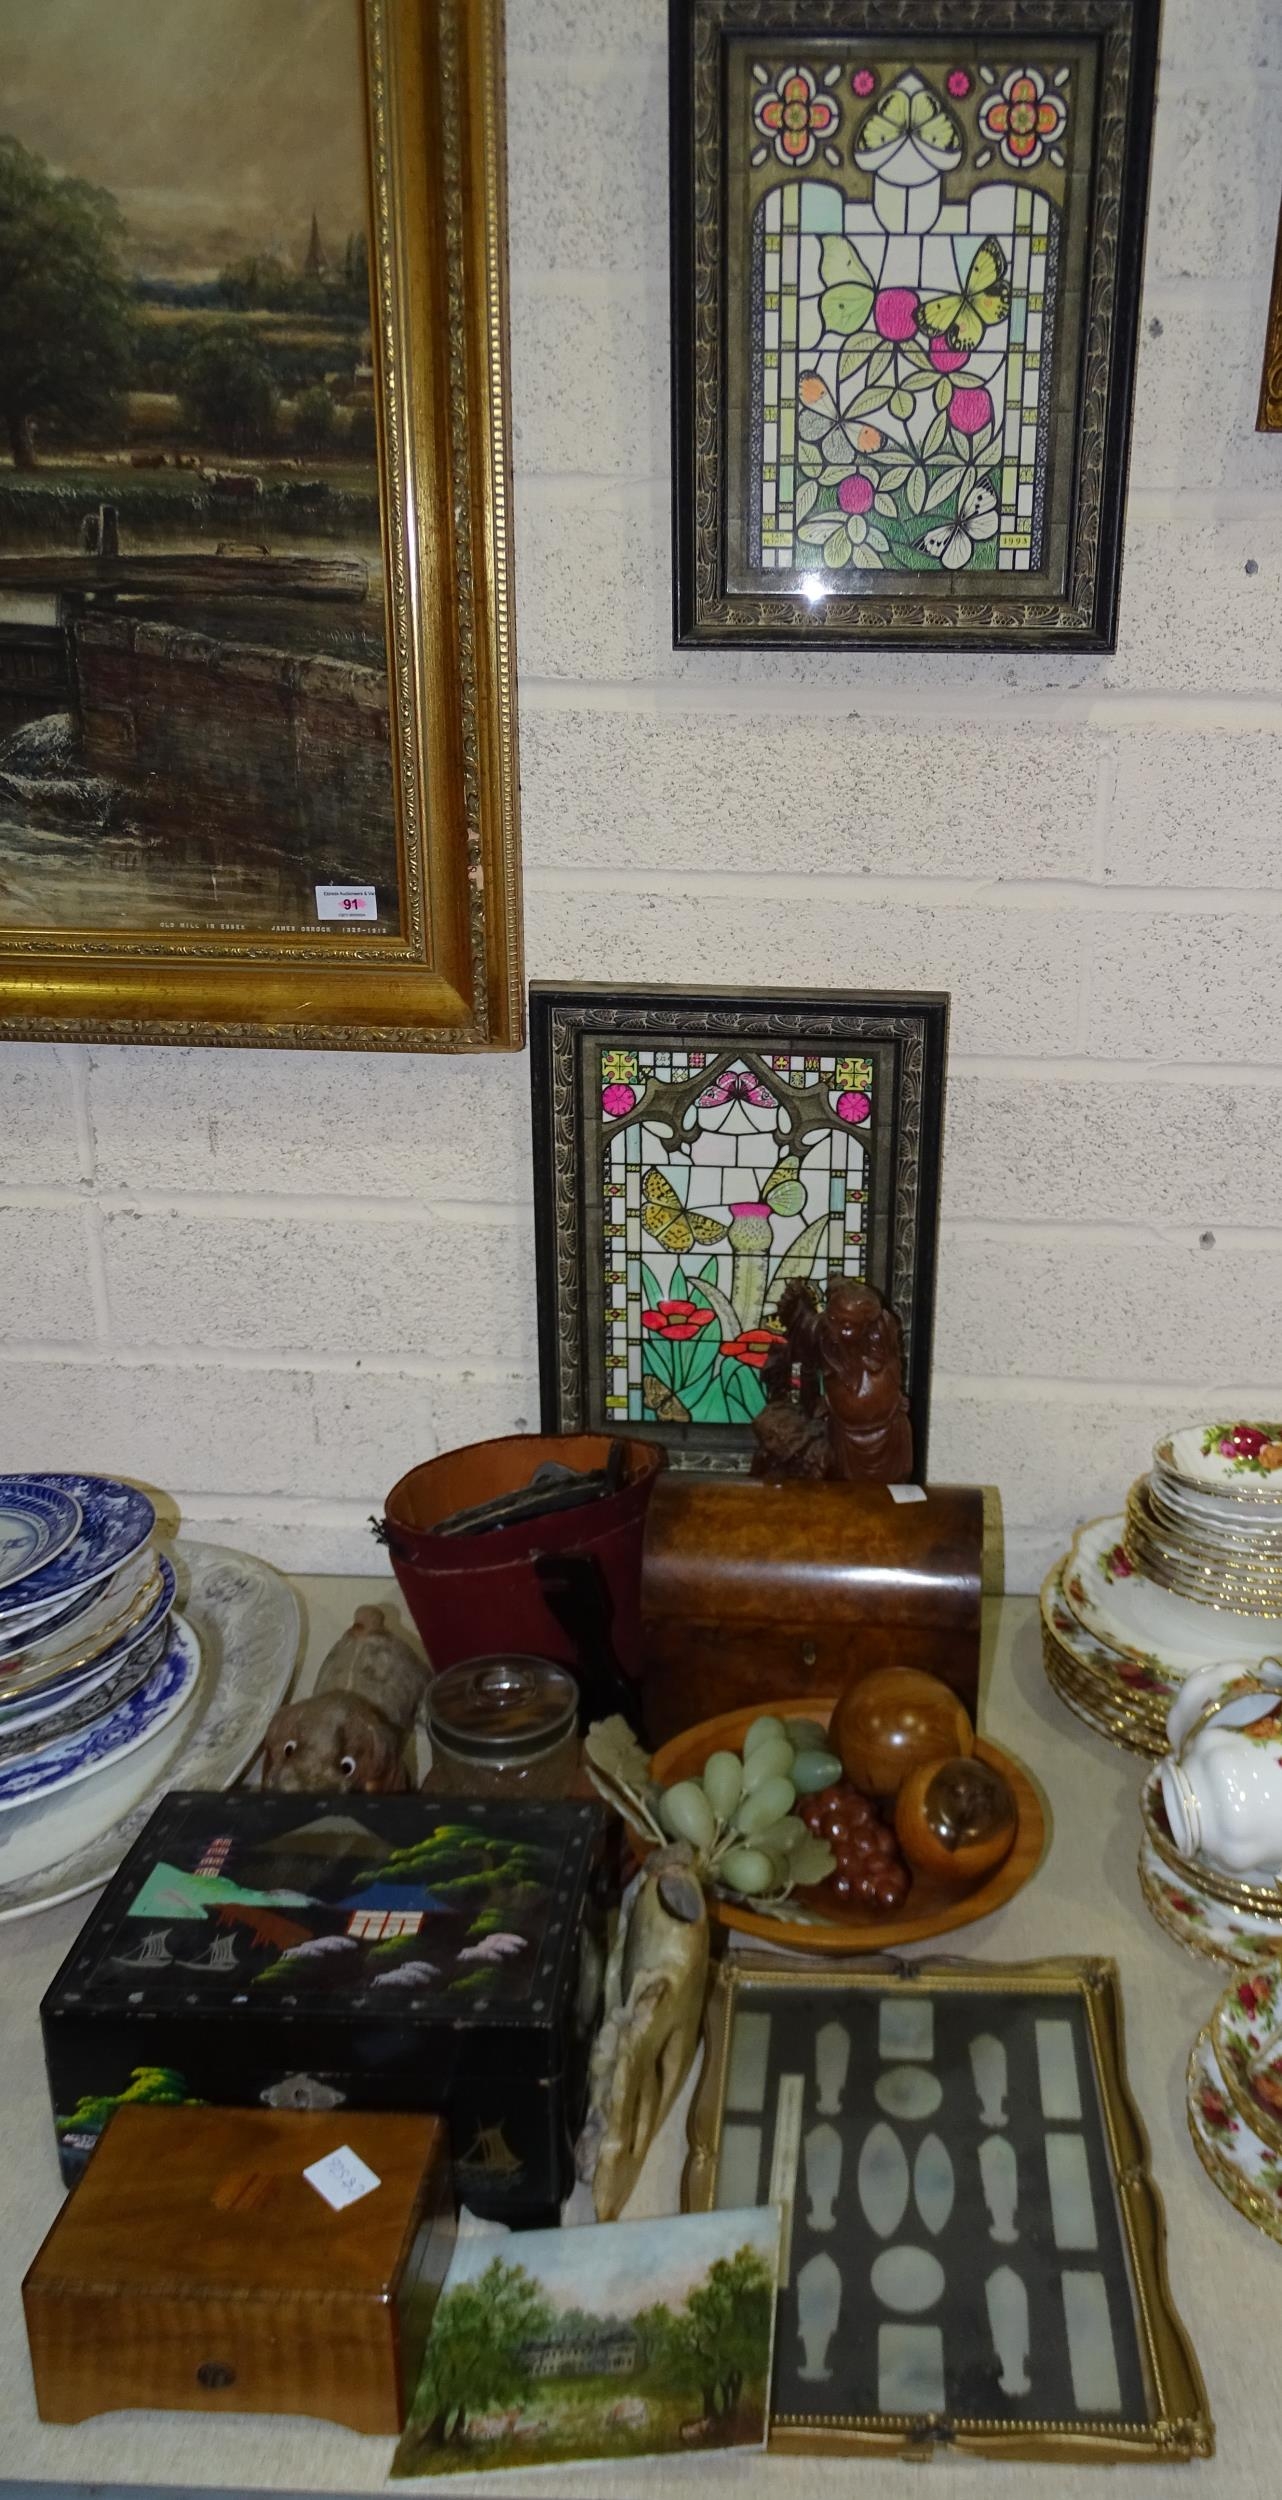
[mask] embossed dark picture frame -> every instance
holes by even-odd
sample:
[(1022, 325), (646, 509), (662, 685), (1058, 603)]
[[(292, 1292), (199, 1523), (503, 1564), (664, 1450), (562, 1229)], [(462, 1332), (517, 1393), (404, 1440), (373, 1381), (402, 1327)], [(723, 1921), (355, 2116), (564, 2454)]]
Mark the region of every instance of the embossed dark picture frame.
[(675, 1465), (707, 1471), (746, 1469), (754, 1444), (750, 1426), (627, 1420), (607, 1406), (603, 1382), (608, 1255), (603, 1237), (601, 1052), (659, 1045), (708, 1053), (703, 1082), (712, 1083), (742, 1054), (770, 1050), (839, 1051), (874, 1057), (878, 1071), (868, 1132), (867, 1277), (900, 1318), (914, 1445), (913, 1479), (926, 1479), (949, 998), (941, 993), (902, 994), (619, 987), (534, 983), (529, 992), (536, 1246), (542, 1430), (606, 1432), (659, 1441)]
[[(674, 492), (674, 641), (677, 647), (1113, 651), (1116, 635), (1160, 0), (669, 0)], [(828, 161), (849, 173), (852, 128), (880, 96), (850, 82), (871, 48), (907, 66), (915, 49), (940, 70), (939, 102), (962, 142), (958, 183), (975, 182), (981, 124), (1023, 49), (1065, 50), (1067, 93), (1084, 97), (1049, 182), (1061, 184), (1065, 210), (1052, 227), (1061, 319), (1072, 323), (1061, 374), (1039, 401), (1035, 462), (1017, 473), (1044, 512), (1044, 567), (1000, 599), (983, 585), (1022, 579), (1016, 570), (961, 570), (895, 568), (883, 594), (845, 589), (860, 573), (799, 565), (797, 537), (768, 546), (760, 496), (754, 523), (751, 488), (770, 475), (771, 436), (752, 407), (750, 200), (779, 175), (765, 130), (767, 169), (752, 164), (745, 129), (744, 95), (763, 106), (790, 64), (812, 78), (816, 136), (836, 140)], [(1001, 505), (1002, 549), (1028, 525), (1032, 563), (1041, 527)], [(1023, 459), (989, 401), (998, 466)], [(824, 121), (824, 62), (842, 109), (835, 124)], [(792, 458), (781, 423), (773, 442), (776, 462)], [(822, 181), (824, 148), (816, 147), (807, 171)], [(778, 562), (780, 590), (765, 587), (768, 560)], [(859, 527), (881, 531), (882, 500)], [(1002, 173), (1001, 145), (991, 148), (994, 178)], [(922, 328), (917, 346), (945, 344)], [(1046, 85), (1047, 116), (1054, 120), (1054, 85)], [(907, 537), (906, 506), (892, 525)]]

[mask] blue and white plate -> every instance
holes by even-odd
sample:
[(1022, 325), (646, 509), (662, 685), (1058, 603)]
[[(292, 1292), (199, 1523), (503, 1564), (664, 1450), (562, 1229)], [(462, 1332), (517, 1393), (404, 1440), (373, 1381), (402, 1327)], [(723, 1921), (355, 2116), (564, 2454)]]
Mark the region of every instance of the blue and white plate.
[(33, 1664), (7, 1676), (0, 1671), (0, 1733), (34, 1721), (100, 1682), (155, 1633), (172, 1609), (176, 1590), (175, 1570), (166, 1556), (157, 1555), (153, 1570), (136, 1601), (123, 1610), (115, 1608), (115, 1622), (102, 1624), (91, 1656), (72, 1655), (67, 1664), (50, 1670), (47, 1657), (36, 1656)]
[(200, 1645), (194, 1633), (179, 1615), (170, 1617), (169, 1636), (160, 1665), (139, 1689), (113, 1709), (76, 1734), (56, 1741), (20, 1764), (0, 1765), (0, 1814), (36, 1802), (89, 1777), (141, 1746), (176, 1716), (195, 1688), (201, 1665)]
[(23, 1762), (88, 1727), (138, 1691), (162, 1660), (170, 1637), (167, 1619), (146, 1639), (102, 1674), (95, 1670), (89, 1680), (81, 1678), (77, 1689), (60, 1696), (56, 1706), (28, 1704), (28, 1721), (6, 1719), (0, 1722), (0, 1765)]
[(41, 1567), (55, 1560), (72, 1543), (82, 1523), (81, 1503), (58, 1481), (34, 1475), (0, 1475), (0, 1591), (22, 1583)]
[(48, 1607), (114, 1572), (149, 1540), (155, 1524), (154, 1506), (145, 1494), (121, 1481), (70, 1473), (46, 1477), (43, 1481), (79, 1503), (82, 1515), (77, 1532), (64, 1550), (8, 1588), (0, 1588), (0, 1626), (18, 1620), (37, 1621)]
[(94, 1587), (91, 1583), (86, 1589), (41, 1608), (34, 1616), (10, 1617), (0, 1628), (0, 1670), (8, 1658), (26, 1647), (37, 1637), (44, 1638), (72, 1621), (93, 1602)]

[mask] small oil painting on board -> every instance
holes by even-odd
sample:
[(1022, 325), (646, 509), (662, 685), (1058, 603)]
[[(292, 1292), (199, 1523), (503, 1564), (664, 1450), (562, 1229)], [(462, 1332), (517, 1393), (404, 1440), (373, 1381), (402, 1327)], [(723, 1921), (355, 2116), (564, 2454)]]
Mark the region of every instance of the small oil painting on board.
[(578, 2229), (464, 2237), (459, 2241), (435, 2316), (411, 2410), (391, 2471), (403, 2477), (550, 2463), (764, 2446), (767, 2429), (780, 2228), (778, 2209), (763, 2208)]
[(0, 919), (8, 929), (313, 932), (400, 931), (370, 287), (370, 186), (361, 10), (347, 0), (8, 0), (0, 27)]

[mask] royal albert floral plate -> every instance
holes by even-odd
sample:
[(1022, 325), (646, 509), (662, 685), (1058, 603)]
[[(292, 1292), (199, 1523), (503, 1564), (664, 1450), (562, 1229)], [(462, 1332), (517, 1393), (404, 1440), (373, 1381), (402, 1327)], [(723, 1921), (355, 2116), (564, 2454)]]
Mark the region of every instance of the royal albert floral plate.
[(74, 1539), (82, 1522), (80, 1504), (64, 1487), (50, 1479), (29, 1475), (0, 1476), (0, 1591), (19, 1585), (45, 1564), (54, 1561)]
[(1282, 1966), (1275, 1966), (1234, 1980), (1215, 2006), (1209, 2026), (1217, 2064), (1230, 2098), (1241, 2117), (1277, 2153), (1282, 2153)]
[(1169, 1677), (1156, 1655), (1137, 1657), (1119, 1651), (1087, 1629), (1068, 1603), (1064, 1583), (1072, 1558), (1066, 1555), (1047, 1577), (1040, 1594), (1043, 1623), (1074, 1664), (1111, 1701), (1142, 1709), (1163, 1727), (1165, 1706), (1173, 1697), (1180, 1679)]
[(114, 1572), (148, 1542), (155, 1525), (155, 1507), (146, 1495), (124, 1482), (77, 1474), (60, 1474), (44, 1480), (78, 1502), (82, 1515), (74, 1537), (60, 1553), (14, 1585), (0, 1590), (0, 1627), (38, 1620), (45, 1610)]
[(1233, 2104), (1217, 2059), (1210, 2029), (1201, 2031), (1189, 2061), (1186, 2102), (1188, 2123), (1195, 2149), (1213, 2183), (1241, 2215), (1274, 2238), (1282, 2241), (1282, 2154), (1260, 2139)]
[(177, 1572), (179, 1607), (201, 1643), (201, 1669), (187, 1707), (143, 1745), (66, 1792), (0, 1818), (0, 1922), (21, 1918), (101, 1886), (116, 1869), (164, 1794), (172, 1787), (224, 1789), (253, 1762), (271, 1718), (288, 1691), (299, 1653), (302, 1624), (300, 1603), (285, 1578), (257, 1558), (183, 1538), (166, 1550)]
[(1086, 1524), (1074, 1539), (1064, 1571), (1063, 1586), (1067, 1603), (1082, 1625), (1097, 1638), (1140, 1665), (1156, 1662), (1158, 1673), (1176, 1684), (1199, 1666), (1222, 1659), (1254, 1660), (1275, 1654), (1282, 1639), (1282, 1619), (1242, 1615), (1180, 1596), (1137, 1573), (1124, 1547), (1125, 1516), (1118, 1514)]
[(1177, 1876), (1159, 1856), (1147, 1834), (1143, 1834), (1138, 1859), (1140, 1887), (1145, 1904), (1157, 1924), (1188, 1953), (1220, 1963), (1250, 1969), (1275, 1962), (1282, 1953), (1282, 1921), (1231, 1907), (1207, 1892), (1191, 1875)]
[(87, 1779), (100, 1768), (140, 1746), (176, 1716), (193, 1691), (201, 1664), (198, 1638), (178, 1615), (171, 1615), (163, 1654), (151, 1675), (133, 1694), (68, 1737), (58, 1738), (20, 1761), (0, 1765), (0, 1813), (12, 1811)]
[(1158, 1465), (1187, 1484), (1223, 1495), (1227, 1493), (1259, 1502), (1282, 1503), (1282, 1423), (1227, 1420), (1195, 1425), (1177, 1431), (1155, 1445), (1154, 1456)]

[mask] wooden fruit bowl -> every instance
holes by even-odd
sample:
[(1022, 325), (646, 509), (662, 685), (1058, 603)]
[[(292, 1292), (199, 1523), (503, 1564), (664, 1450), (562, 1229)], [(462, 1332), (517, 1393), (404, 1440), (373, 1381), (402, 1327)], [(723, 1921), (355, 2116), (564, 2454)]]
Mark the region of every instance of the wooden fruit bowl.
[[(1001, 1865), (963, 1893), (916, 1874), (901, 1911), (885, 1917), (842, 1917), (835, 1911), (818, 1924), (765, 1915), (713, 1893), (708, 1897), (709, 1916), (724, 1928), (792, 1950), (828, 1953), (877, 1952), (930, 1937), (984, 1918), (1012, 1898), (1036, 1871), (1044, 1848), (1045, 1828), (1041, 1805), (1028, 1775), (1014, 1758), (985, 1739), (976, 1738), (975, 1754), (1006, 1776), (1015, 1797), (1019, 1819), (1013, 1848)], [(712, 1753), (722, 1748), (737, 1752), (752, 1721), (775, 1706), (760, 1702), (703, 1722), (671, 1739), (653, 1755), (652, 1776), (664, 1786), (699, 1774)], [(829, 1697), (795, 1699), (776, 1705), (781, 1718), (809, 1718), (826, 1726), (836, 1705)], [(805, 1894), (799, 1897), (818, 1907), (817, 1895)]]

